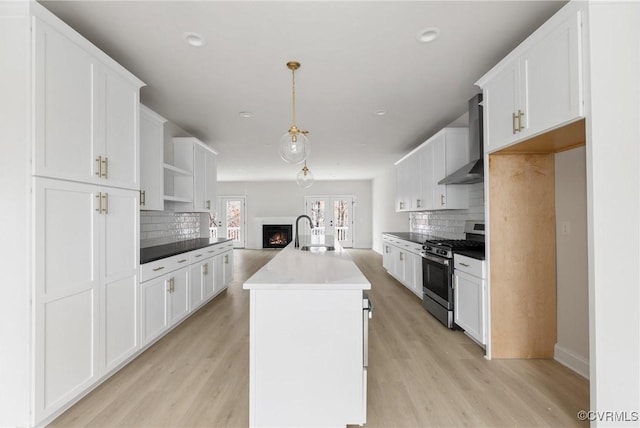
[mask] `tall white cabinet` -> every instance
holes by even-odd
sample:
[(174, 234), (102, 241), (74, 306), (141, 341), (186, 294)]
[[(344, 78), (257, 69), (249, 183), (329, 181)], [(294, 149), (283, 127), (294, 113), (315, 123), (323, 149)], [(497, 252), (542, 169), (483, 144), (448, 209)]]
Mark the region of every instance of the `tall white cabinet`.
[[(3, 66), (1, 108), (6, 136), (6, 150), (0, 167), (5, 175), (1, 189), (6, 205), (16, 207), (14, 220), (3, 214), (1, 233), (16, 242), (14, 252), (3, 252), (9, 290), (0, 306), (0, 324), (11, 325), (21, 335), (2, 335), (3, 347), (18, 355), (7, 370), (0, 371), (0, 397), (12, 397), (0, 403), (0, 426), (29, 426), (46, 424), (99, 381), (134, 355), (140, 346), (138, 329), (139, 196), (139, 89), (144, 84), (36, 2), (14, 2), (0, 6), (0, 38), (5, 41), (0, 48)], [(8, 192), (7, 181), (19, 190)]]

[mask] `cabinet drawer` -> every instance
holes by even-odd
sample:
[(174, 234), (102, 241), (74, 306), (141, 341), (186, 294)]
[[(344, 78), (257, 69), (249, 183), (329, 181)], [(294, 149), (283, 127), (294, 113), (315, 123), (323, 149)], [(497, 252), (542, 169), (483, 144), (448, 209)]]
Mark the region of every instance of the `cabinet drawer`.
[(455, 269), (469, 274), (479, 278), (486, 278), (486, 261), (476, 259), (462, 255), (456, 254), (454, 256), (454, 267)]
[(140, 281), (143, 282), (155, 278), (164, 274), (175, 270), (179, 268), (191, 264), (191, 258), (189, 253), (184, 253), (170, 257), (169, 257), (144, 264), (140, 266)]

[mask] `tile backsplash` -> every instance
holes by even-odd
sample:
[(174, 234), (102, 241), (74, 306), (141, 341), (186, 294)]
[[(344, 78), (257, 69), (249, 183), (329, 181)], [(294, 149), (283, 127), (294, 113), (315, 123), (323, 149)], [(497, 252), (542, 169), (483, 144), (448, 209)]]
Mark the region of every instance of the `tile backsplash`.
[(484, 183), (469, 184), (469, 208), (464, 210), (447, 210), (437, 211), (415, 212), (410, 212), (410, 231), (416, 233), (430, 234), (449, 239), (460, 239), (464, 238), (464, 225), (466, 220), (484, 220)]
[(140, 244), (142, 248), (190, 239), (200, 238), (201, 213), (180, 213), (165, 211), (141, 211), (140, 216)]

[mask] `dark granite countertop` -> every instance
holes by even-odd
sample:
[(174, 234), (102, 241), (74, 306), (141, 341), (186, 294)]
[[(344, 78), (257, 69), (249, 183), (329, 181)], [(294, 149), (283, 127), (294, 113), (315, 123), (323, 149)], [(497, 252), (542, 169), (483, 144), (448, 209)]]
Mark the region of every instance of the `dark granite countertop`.
[(485, 253), (484, 249), (480, 250), (476, 249), (468, 249), (466, 250), (455, 250), (454, 253), (480, 260), (485, 260)]
[(164, 258), (187, 252), (230, 241), (230, 239), (224, 238), (213, 239), (207, 238), (198, 238), (149, 247), (143, 248), (140, 249), (140, 264), (144, 264)]
[(403, 240), (408, 241), (419, 244), (423, 244), (428, 239), (434, 240), (435, 239), (441, 239), (433, 235), (424, 234), (407, 232), (383, 232), (383, 234), (391, 235), (398, 238)]

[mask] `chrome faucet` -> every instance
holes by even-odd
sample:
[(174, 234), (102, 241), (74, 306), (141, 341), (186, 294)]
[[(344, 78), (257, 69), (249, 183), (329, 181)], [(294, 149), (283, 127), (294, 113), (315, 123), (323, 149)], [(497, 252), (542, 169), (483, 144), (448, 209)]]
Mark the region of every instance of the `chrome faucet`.
[(312, 230), (314, 227), (311, 218), (307, 215), (301, 215), (297, 217), (296, 222), (296, 227), (294, 245), (295, 248), (299, 247), (299, 220), (302, 218), (306, 218), (309, 222), (309, 224)]

